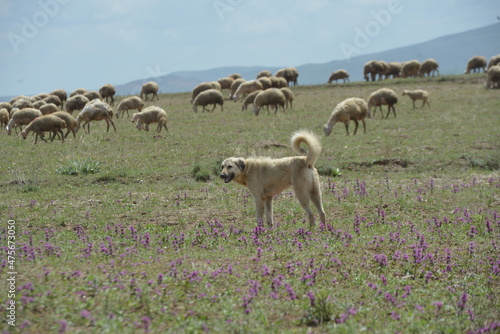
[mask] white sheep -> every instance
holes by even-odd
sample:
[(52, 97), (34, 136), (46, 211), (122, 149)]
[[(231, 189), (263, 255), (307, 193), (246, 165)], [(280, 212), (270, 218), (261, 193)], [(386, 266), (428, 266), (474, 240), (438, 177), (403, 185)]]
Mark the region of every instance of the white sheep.
[(399, 76), (403, 78), (412, 77), (416, 77), (420, 68), (421, 65), (419, 61), (415, 60), (411, 60), (403, 63)]
[(272, 88), (272, 82), (270, 78), (271, 77), (263, 77), (256, 79), (256, 80), (261, 83), (263, 88), (261, 89), (265, 90), (271, 88)]
[(9, 102), (0, 102), (0, 109), (3, 108), (7, 109), (7, 110), (9, 113), (10, 116), (10, 111), (11, 111), (13, 107), (12, 106)]
[(2, 125), (2, 127), (8, 126), (7, 125), (9, 121), (10, 116), (9, 111), (5, 108), (0, 108), (0, 122)]
[(237, 101), (241, 98), (245, 98), (247, 94), (251, 93), (257, 90), (262, 90), (263, 88), (262, 84), (257, 80), (252, 80), (241, 83), (236, 91), (233, 96), (233, 100)]
[(240, 85), (246, 81), (242, 78), (236, 78), (231, 85), (230, 90), (231, 92), (229, 98), (231, 100), (233, 100), (233, 97), (235, 94)]
[(396, 113), (394, 105), (398, 102), (397, 94), (391, 89), (387, 88), (381, 88), (370, 95), (368, 99), (368, 117), (371, 117), (371, 107), (375, 107), (374, 111), (373, 116), (375, 116), (375, 112), (377, 107), (379, 107), (383, 118), (382, 105), (388, 105), (388, 110), (387, 114), (385, 118), (389, 118), (388, 117), (392, 108), (395, 118), (396, 117)]
[(235, 79), (231, 77), (226, 77), (218, 79), (218, 83), (220, 84), (222, 90), (223, 89), (229, 89), (231, 88), (231, 84), (233, 83)]
[(30, 132), (36, 132), (35, 143), (36, 144), (39, 137), (46, 142), (44, 138), (44, 132), (52, 132), (53, 134), (51, 138), (52, 142), (56, 135), (59, 135), (64, 143), (64, 137), (62, 129), (66, 127), (65, 121), (58, 117), (49, 114), (38, 117), (32, 120), (24, 130), (19, 134), (24, 140)]
[(271, 76), (270, 78), (271, 82), (273, 88), (279, 88), (288, 87), (288, 83), (286, 79), (282, 77)]
[(105, 84), (99, 89), (99, 93), (106, 103), (107, 102), (109, 97), (110, 101), (109, 105), (112, 106), (114, 105), (114, 95), (116, 94), (116, 90), (114, 86), (110, 84)]
[(500, 88), (500, 65), (492, 65), (488, 70), (487, 75), (487, 79), (486, 88)]
[(487, 67), (488, 69), (495, 65), (499, 65), (500, 63), (500, 54), (496, 55), (490, 58), (490, 59), (488, 63), (488, 67)]
[(79, 127), (78, 128), (78, 123), (74, 117), (72, 115), (65, 111), (57, 111), (51, 114), (52, 115), (61, 118), (66, 124), (67, 131), (65, 135), (64, 133), (64, 138), (66, 138), (70, 132), (72, 132), (74, 136), (75, 139), (76, 137), (76, 132), (78, 131)]
[(353, 135), (355, 135), (358, 129), (359, 121), (361, 121), (363, 125), (364, 133), (366, 133), (366, 128), (365, 119), (368, 113), (368, 108), (367, 104), (364, 99), (360, 98), (348, 98), (337, 105), (334, 109), (328, 121), (324, 126), (324, 131), (326, 136), (329, 136), (335, 123), (340, 122), (344, 122), (347, 134), (349, 135), (348, 125), (351, 120), (355, 122), (355, 129)]
[(248, 105), (252, 104), (252, 106), (255, 99), (255, 97), (263, 90), (260, 90), (253, 92), (247, 95), (242, 106), (242, 111), (248, 110), (247, 109)]
[(27, 108), (20, 110), (16, 108), (12, 108), (11, 117), (9, 122), (5, 128), (10, 136), (12, 129), (23, 125), (27, 125), (34, 119), (43, 115), (39, 110), (32, 108)]
[(223, 108), (224, 99), (222, 94), (220, 90), (216, 89), (210, 89), (201, 92), (193, 101), (192, 110), (197, 113), (197, 106), (202, 106), (203, 107), (202, 111), (205, 111), (205, 106), (213, 104), (212, 112), (218, 103), (221, 107), (222, 112)]
[(40, 112), (44, 115), (50, 114), (60, 110), (58, 106), (52, 103), (47, 103), (49, 104), (45, 104), (39, 107)]
[(271, 106), (275, 108), (275, 115), (280, 105), (284, 111), (285, 110), (286, 98), (284, 94), (280, 89), (276, 88), (271, 88), (260, 92), (255, 98), (253, 105), (253, 111), (256, 116), (259, 114), (260, 109), (264, 106)]
[(129, 110), (132, 109), (137, 109), (139, 113), (143, 108), (144, 107), (144, 103), (140, 97), (135, 96), (131, 96), (121, 100), (117, 107), (116, 112), (116, 118), (120, 118), (121, 113), (126, 111), (127, 113), (127, 117), (129, 117)]
[(272, 75), (272, 73), (268, 70), (264, 70), (260, 71), (256, 76), (256, 80), (257, 79), (264, 77), (271, 77)]
[(85, 105), (85, 106), (76, 118), (78, 125), (77, 129), (79, 129), (82, 122), (84, 123), (83, 126), (85, 132), (85, 125), (87, 125), (87, 133), (90, 133), (90, 121), (96, 121), (105, 120), (107, 124), (107, 132), (109, 131), (109, 127), (111, 123), (116, 133), (116, 128), (112, 120), (113, 111), (111, 107), (106, 103), (98, 99), (95, 99)]
[(284, 94), (286, 99), (286, 104), (285, 106), (287, 109), (289, 104), (291, 109), (293, 108), (293, 101), (295, 97), (295, 96), (291, 89), (287, 87), (282, 87), (284, 88), (280, 88), (280, 89), (283, 93)]
[(439, 71), (438, 69), (439, 65), (436, 60), (430, 58), (430, 59), (425, 60), (420, 66), (418, 73), (419, 76), (422, 77), (426, 75), (429, 76), (436, 74), (439, 76)]
[(86, 104), (90, 102), (88, 98), (81, 94), (77, 94), (72, 96), (67, 100), (66, 105), (66, 111), (72, 115), (75, 110), (81, 111), (85, 106)]
[(150, 106), (138, 113), (134, 113), (132, 118), (132, 122), (137, 122), (136, 126), (138, 130), (144, 129), (145, 131), (149, 131), (149, 124), (154, 123), (158, 123), (157, 132), (161, 132), (162, 127), (164, 127), (168, 133), (167, 122), (167, 114), (164, 109), (157, 106)]
[(33, 101), (30, 100), (32, 99), (22, 97), (21, 98), (14, 100), (16, 101), (12, 103), (12, 107), (20, 109), (31, 108), (33, 107)]
[(329, 84), (333, 82), (333, 81), (337, 82), (339, 79), (343, 79), (344, 84), (346, 81), (349, 82), (349, 74), (346, 70), (342, 69), (340, 70), (334, 71), (330, 76), (327, 83)]
[(203, 82), (197, 85), (193, 88), (190, 102), (193, 103), (193, 102), (198, 95), (202, 92), (211, 89), (216, 89), (221, 90), (221, 85), (217, 82)]
[(422, 109), (426, 103), (430, 109), (430, 103), (428, 100), (429, 96), (428, 92), (424, 90), (419, 89), (417, 90), (403, 90), (402, 96), (408, 96), (412, 99), (413, 105), (413, 109), (416, 109), (415, 102), (417, 100), (422, 100), (423, 102), (421, 106)]
[(484, 73), (486, 68), (487, 62), (486, 58), (483, 56), (475, 56), (468, 60), (467, 67), (464, 73), (468, 75), (471, 71), (474, 72), (480, 72), (482, 68)]
[(141, 89), (140, 98), (147, 102), (147, 97), (150, 93), (151, 94), (153, 95), (151, 99), (152, 101), (156, 95), (158, 101), (159, 99), (158, 95), (159, 88), (158, 84), (155, 82), (151, 81), (143, 84)]

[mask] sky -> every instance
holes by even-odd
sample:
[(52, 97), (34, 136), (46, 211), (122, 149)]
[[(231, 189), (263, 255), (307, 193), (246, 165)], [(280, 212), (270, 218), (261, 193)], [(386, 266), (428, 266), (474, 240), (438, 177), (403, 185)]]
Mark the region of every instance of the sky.
[(497, 23), (500, 15), (500, 1), (496, 0), (242, 0), (105, 0), (0, 0), (0, 96), (32, 95), (62, 88), (70, 92), (76, 88), (97, 89), (107, 83), (117, 85), (179, 71), (201, 70), (227, 66), (258, 66), (280, 67), (329, 62), (427, 41), (439, 37)]

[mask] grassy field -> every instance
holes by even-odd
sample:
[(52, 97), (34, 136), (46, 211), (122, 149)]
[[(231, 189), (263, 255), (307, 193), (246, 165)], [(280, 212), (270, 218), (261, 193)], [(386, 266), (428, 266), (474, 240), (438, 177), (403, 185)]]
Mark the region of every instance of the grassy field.
[[(157, 103), (169, 113), (169, 132), (138, 131), (128, 118), (115, 120), (117, 132), (105, 133), (105, 123), (92, 123), (90, 135), (79, 132), (77, 138), (34, 145), (34, 136), (26, 139), (1, 133), (0, 204), (0, 245), (2, 249), (0, 295), (3, 332), (18, 333), (352, 333), (462, 333), (497, 332), (500, 327), (500, 91), (484, 89), (484, 74), (423, 79), (400, 79), (381, 82), (296, 87), (293, 109), (268, 115), (264, 110), (256, 118), (251, 111), (241, 112), (241, 103), (226, 101), (223, 111), (193, 113), (189, 102), (190, 94), (161, 94)], [(320, 172), (327, 223), (310, 230), (303, 211), (291, 190), (275, 197), (274, 228), (256, 225), (254, 202), (247, 189), (234, 183), (224, 184), (218, 177), (219, 164), (225, 157), (258, 155), (276, 157), (296, 155), (288, 146), (291, 134), (298, 129), (309, 129), (319, 134), (324, 148), (316, 166)], [(345, 136), (344, 124), (336, 124), (330, 137), (324, 137), (322, 128), (336, 104), (348, 97), (366, 97), (381, 86), (394, 89), (400, 97), (396, 116), (368, 118), (366, 135), (359, 128), (357, 136)], [(431, 108), (413, 110), (410, 98), (400, 96), (403, 89), (426, 88), (430, 93)], [(15, 328), (7, 323), (11, 271), (15, 271)], [(8, 235), (15, 235), (15, 262), (8, 258)]]

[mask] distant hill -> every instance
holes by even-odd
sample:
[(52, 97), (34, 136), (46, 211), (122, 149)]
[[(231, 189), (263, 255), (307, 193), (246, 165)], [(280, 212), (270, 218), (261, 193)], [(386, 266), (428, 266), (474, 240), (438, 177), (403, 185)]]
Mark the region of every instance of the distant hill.
[[(500, 53), (500, 22), (485, 27), (440, 37), (426, 42), (385, 51), (321, 64), (306, 64), (296, 66), (299, 72), (299, 84), (317, 84), (326, 83), (331, 72), (338, 69), (345, 69), (350, 73), (351, 81), (363, 81), (363, 64), (370, 60), (400, 61), (400, 62), (414, 59), (422, 61), (428, 58), (434, 58), (440, 65), (439, 70), (442, 75), (459, 74), (464, 72), (468, 59), (476, 55), (484, 55), (488, 60), (493, 56)], [(125, 95), (138, 94), (143, 83), (150, 80), (158, 82), (161, 93), (170, 93), (191, 91), (194, 86), (200, 82), (216, 80), (234, 73), (239, 73), (244, 79), (253, 79), (259, 71), (266, 69), (274, 73), (279, 67), (255, 66), (251, 67), (235, 66), (232, 67), (223, 67), (199, 71), (180, 71), (157, 77), (143, 80), (137, 80), (124, 84), (116, 86), (118, 95)]]

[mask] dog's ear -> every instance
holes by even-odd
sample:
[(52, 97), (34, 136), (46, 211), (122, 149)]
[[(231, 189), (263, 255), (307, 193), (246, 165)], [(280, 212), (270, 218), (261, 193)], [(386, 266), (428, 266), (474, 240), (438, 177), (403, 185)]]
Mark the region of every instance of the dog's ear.
[(237, 159), (239, 160), (235, 160), (237, 161), (235, 162), (237, 166), (242, 170), (240, 171), (244, 171), (245, 165), (244, 161), (241, 159)]

